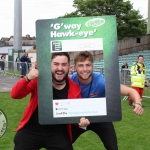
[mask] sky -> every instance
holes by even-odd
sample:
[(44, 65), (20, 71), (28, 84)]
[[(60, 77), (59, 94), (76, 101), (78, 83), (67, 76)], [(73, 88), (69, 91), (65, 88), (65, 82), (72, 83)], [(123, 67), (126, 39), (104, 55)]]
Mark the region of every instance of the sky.
[[(73, 5), (73, 0), (22, 0), (22, 36), (26, 36), (28, 33), (31, 37), (36, 36), (35, 29), (35, 24), (36, 20), (43, 19), (50, 19), (65, 15), (67, 13), (69, 13), (75, 11), (75, 8), (71, 5)], [(14, 32), (14, 0), (0, 0), (0, 39), (3, 37), (8, 37), (13, 36)], [(133, 7), (135, 10), (139, 10), (141, 15), (143, 15), (143, 18), (147, 18), (148, 14), (148, 0), (130, 0), (132, 4), (133, 2)]]

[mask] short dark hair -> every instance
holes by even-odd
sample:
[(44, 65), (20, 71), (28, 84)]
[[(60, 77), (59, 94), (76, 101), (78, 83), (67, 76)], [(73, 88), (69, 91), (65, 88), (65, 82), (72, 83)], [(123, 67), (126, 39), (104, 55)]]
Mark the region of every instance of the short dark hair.
[(68, 63), (70, 63), (70, 57), (68, 53), (66, 52), (55, 52), (57, 53), (52, 53), (51, 60), (52, 60), (57, 56), (66, 56), (68, 59)]
[(82, 61), (82, 62), (86, 60), (87, 59), (93, 63), (93, 57), (91, 53), (87, 51), (80, 51), (82, 52), (78, 52), (75, 54), (74, 61), (75, 65), (77, 61)]
[(144, 56), (143, 55), (139, 55), (138, 58), (139, 60), (139, 57), (143, 57), (144, 59)]

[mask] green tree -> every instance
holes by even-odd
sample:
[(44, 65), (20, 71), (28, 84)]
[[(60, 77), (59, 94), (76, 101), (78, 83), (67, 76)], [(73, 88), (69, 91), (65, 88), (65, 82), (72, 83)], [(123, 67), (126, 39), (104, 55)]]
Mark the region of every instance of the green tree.
[(147, 28), (146, 20), (142, 18), (144, 17), (141, 14), (140, 16), (139, 10), (134, 10), (132, 5), (130, 1), (116, 0), (74, 0), (74, 4), (73, 5), (76, 9), (77, 10), (71, 13), (68, 13), (61, 17), (65, 18), (70, 17), (75, 17), (94, 16), (111, 15), (115, 15), (117, 19), (117, 25), (118, 39), (122, 39), (132, 37), (139, 36), (145, 34), (146, 34), (146, 26)]

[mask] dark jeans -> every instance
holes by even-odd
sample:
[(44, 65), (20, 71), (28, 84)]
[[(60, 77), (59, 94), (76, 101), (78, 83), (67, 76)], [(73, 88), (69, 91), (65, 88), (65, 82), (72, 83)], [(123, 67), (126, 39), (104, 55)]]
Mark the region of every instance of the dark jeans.
[(21, 70), (20, 69), (20, 65), (21, 64), (17, 63), (17, 71)]
[(21, 63), (21, 68), (22, 66), (21, 71), (21, 73), (22, 77), (26, 75), (27, 73), (27, 68), (26, 70), (27, 67), (25, 63)]
[(5, 62), (4, 61), (0, 61), (0, 66), (1, 70), (4, 70), (5, 66)]
[(41, 148), (46, 148), (48, 150), (73, 150), (72, 146), (71, 141), (69, 138), (68, 132), (67, 134), (62, 132), (58, 133), (52, 132), (40, 132), (40, 129), (39, 132), (31, 131), (30, 129), (30, 131), (26, 129), (22, 129), (16, 133), (14, 140), (15, 145), (14, 150), (39, 150)]
[(74, 125), (72, 125), (73, 143), (74, 142), (75, 142), (78, 137), (83, 133), (89, 130), (91, 130), (97, 134), (100, 138), (102, 141), (104, 145), (107, 150), (118, 150), (117, 141), (117, 139), (113, 124), (111, 123), (113, 122), (106, 122), (104, 123), (91, 123), (87, 128), (87, 130), (82, 129)]

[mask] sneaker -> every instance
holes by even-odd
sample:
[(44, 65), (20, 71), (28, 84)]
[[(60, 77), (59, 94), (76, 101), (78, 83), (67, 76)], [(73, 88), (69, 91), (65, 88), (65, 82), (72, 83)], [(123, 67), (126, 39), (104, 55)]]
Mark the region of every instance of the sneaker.
[(129, 101), (129, 105), (132, 106), (133, 102)]

